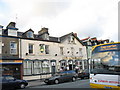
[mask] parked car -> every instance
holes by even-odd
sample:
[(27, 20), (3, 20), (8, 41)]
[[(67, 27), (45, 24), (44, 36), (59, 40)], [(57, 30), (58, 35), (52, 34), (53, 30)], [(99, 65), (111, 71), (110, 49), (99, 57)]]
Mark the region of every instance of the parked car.
[(0, 85), (2, 85), (2, 90), (7, 90), (12, 89), (12, 90), (17, 88), (21, 88), (21, 89), (25, 88), (28, 84), (29, 83), (25, 80), (23, 80), (17, 79), (10, 75), (4, 75), (0, 76)]
[(89, 78), (89, 71), (90, 70), (86, 69), (80, 73), (78, 73), (78, 78), (84, 79), (85, 78)]
[(48, 84), (57, 84), (63, 82), (71, 81), (75, 81), (77, 78), (78, 77), (76, 72), (71, 70), (72, 71), (65, 71), (58, 73), (51, 77), (44, 80), (45, 83)]

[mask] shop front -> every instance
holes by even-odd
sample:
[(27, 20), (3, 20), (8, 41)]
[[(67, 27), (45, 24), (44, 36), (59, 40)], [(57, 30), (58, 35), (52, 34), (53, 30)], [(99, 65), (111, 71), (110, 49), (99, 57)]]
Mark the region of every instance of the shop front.
[(56, 70), (56, 60), (52, 60), (50, 61), (51, 63), (51, 73), (54, 74), (55, 74)]
[(27, 75), (31, 76), (30, 75), (32, 76), (33, 75), (38, 75), (44, 73), (50, 73), (50, 65), (49, 60), (45, 59), (41, 60), (37, 59), (32, 60), (30, 59), (24, 59), (23, 64), (23, 68), (24, 72), (23, 74), (24, 76)]
[(67, 60), (63, 60), (65, 59), (59, 61), (60, 65), (60, 69), (65, 70), (65, 69), (67, 65)]
[(68, 62), (69, 70), (73, 70), (73, 60), (68, 60)]
[(16, 60), (12, 59), (9, 59), (5, 60), (7, 59), (4, 59), (0, 60), (0, 68), (3, 76), (4, 75), (11, 75), (18, 79), (23, 79), (23, 60), (21, 59), (14, 59)]

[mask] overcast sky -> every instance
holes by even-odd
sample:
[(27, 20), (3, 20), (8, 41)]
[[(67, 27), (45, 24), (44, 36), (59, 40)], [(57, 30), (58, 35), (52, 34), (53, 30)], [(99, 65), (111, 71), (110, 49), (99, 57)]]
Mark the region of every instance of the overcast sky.
[(96, 37), (99, 39), (111, 39), (109, 40), (117, 41), (118, 39), (118, 1), (120, 1), (120, 0), (0, 0), (0, 25), (3, 25), (5, 29), (5, 27), (9, 24), (8, 23), (12, 21), (17, 23), (17, 28), (19, 28), (19, 31), (23, 31), (22, 32), (26, 31), (31, 28), (32, 29), (34, 30), (36, 34), (37, 34), (39, 30), (43, 27), (49, 28), (50, 37), (51, 36), (53, 36), (58, 37), (67, 34), (71, 32), (77, 33), (79, 38), (82, 39), (90, 36), (91, 37)]

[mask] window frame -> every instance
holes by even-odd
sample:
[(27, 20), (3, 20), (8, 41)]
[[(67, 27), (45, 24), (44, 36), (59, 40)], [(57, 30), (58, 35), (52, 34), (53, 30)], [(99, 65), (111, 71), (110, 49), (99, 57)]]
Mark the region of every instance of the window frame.
[(0, 54), (2, 54), (2, 41), (0, 41)]
[[(28, 45), (28, 53), (30, 54), (34, 54), (34, 44), (30, 43)], [(32, 53), (30, 53), (30, 49), (29, 45), (32, 45)]]
[(27, 38), (33, 38), (34, 36), (32, 31), (28, 31), (27, 34)]
[[(17, 42), (13, 41), (10, 41), (10, 54), (15, 55), (18, 53), (17, 50)], [(11, 43), (15, 43), (16, 44), (16, 48), (11, 48)], [(11, 53), (12, 49), (16, 50), (16, 53)]]
[[(45, 54), (49, 54), (50, 52), (49, 53), (50, 49), (49, 51), (49, 45), (45, 45), (45, 51), (44, 49), (45, 53)], [(47, 47), (47, 48), (46, 49), (46, 47)]]
[(64, 47), (60, 47), (60, 55), (64, 55)]

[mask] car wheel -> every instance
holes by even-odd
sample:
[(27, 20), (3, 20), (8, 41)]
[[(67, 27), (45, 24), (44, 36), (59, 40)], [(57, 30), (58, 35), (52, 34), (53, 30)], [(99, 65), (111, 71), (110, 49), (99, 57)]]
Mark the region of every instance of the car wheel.
[(60, 83), (59, 82), (59, 80), (57, 79), (53, 82), (56, 84)]
[(21, 83), (20, 86), (21, 89), (24, 89), (25, 88), (25, 84), (23, 83)]
[(75, 77), (72, 77), (72, 78), (73, 83), (76, 79)]

